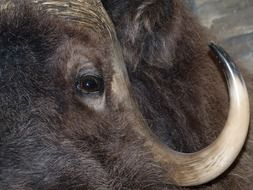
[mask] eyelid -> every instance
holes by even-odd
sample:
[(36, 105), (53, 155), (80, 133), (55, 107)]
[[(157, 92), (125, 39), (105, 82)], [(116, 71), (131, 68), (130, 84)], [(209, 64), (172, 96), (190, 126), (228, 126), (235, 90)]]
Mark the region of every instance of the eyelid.
[(95, 68), (94, 67), (94, 66), (89, 68), (88, 67), (84, 67), (79, 70), (77, 74), (77, 77), (89, 75), (91, 75), (99, 77), (103, 78), (102, 77), (102, 73), (101, 73)]

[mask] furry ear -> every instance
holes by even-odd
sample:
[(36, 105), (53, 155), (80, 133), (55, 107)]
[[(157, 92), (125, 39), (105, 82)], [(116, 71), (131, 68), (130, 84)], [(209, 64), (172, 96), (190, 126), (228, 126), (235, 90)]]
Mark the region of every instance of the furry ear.
[(172, 15), (172, 4), (170, 0), (107, 0), (103, 0), (104, 4), (116, 27), (117, 32), (119, 39), (122, 43), (125, 59), (128, 65), (130, 64), (135, 66), (141, 61), (151, 64), (158, 61), (161, 62), (165, 61), (160, 59), (168, 60), (169, 55), (157, 55), (164, 46), (165, 49), (165, 42), (163, 39), (163, 32), (167, 32), (164, 29), (168, 24)]
[[(106, 0), (102, 0), (105, 6), (115, 25), (119, 40), (121, 42), (126, 63), (129, 67), (135, 68), (139, 64), (147, 64), (158, 67), (169, 67), (173, 64), (176, 56), (180, 59), (180, 57), (184, 58), (189, 57), (194, 54), (190, 51), (193, 50), (192, 45), (196, 46), (200, 40), (200, 34), (195, 33), (202, 30), (194, 28), (199, 25), (194, 23), (194, 19), (188, 14), (186, 9), (180, 0)], [(189, 23), (193, 23), (195, 24), (186, 25)], [(183, 54), (189, 54), (187, 55), (181, 55)]]
[(126, 18), (126, 15), (129, 19), (129, 21), (134, 21), (139, 24), (140, 28), (142, 26), (146, 29), (150, 31), (155, 25), (159, 25), (162, 20), (166, 20), (167, 17), (171, 15), (171, 13), (172, 5), (171, 0), (102, 0), (103, 3), (106, 9), (110, 15), (114, 23), (117, 25), (121, 24), (122, 19)]

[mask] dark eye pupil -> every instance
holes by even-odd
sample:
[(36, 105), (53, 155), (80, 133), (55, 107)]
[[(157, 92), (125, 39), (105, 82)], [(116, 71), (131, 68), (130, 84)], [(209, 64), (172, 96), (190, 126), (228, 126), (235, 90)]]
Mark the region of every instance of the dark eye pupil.
[(97, 89), (99, 85), (97, 80), (93, 78), (86, 78), (88, 79), (84, 79), (82, 82), (82, 88), (89, 90), (96, 90)]
[(80, 77), (78, 84), (78, 89), (82, 91), (80, 92), (87, 93), (102, 92), (103, 88), (103, 79), (101, 77), (88, 75), (86, 76), (84, 76)]

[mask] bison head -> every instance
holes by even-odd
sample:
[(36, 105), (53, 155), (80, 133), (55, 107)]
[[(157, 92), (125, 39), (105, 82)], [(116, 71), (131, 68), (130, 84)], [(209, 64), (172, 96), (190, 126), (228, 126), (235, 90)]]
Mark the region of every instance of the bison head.
[[(96, 189), (143, 189), (147, 188), (154, 189), (165, 188), (169, 183), (183, 186), (198, 185), (214, 179), (228, 168), (238, 155), (246, 138), (249, 121), (249, 103), (246, 89), (242, 78), (227, 54), (220, 48), (211, 43), (210, 47), (223, 65), (227, 77), (230, 97), (230, 109), (224, 129), (218, 138), (206, 148), (194, 153), (180, 153), (173, 150), (161, 142), (157, 136), (152, 133), (135, 100), (135, 95), (132, 89), (133, 83), (129, 81), (128, 74), (114, 28), (100, 1), (88, 0), (45, 0), (19, 1), (14, 0), (1, 2), (0, 31), (0, 101), (1, 147), (0, 166), (1, 170), (0, 183), (3, 189), (71, 189), (75, 188)], [(142, 101), (142, 107), (153, 103)]]

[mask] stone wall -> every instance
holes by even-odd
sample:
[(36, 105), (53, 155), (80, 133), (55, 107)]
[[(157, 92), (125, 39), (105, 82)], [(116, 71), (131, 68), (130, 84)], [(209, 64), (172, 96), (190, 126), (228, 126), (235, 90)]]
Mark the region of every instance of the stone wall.
[(194, 11), (199, 17), (202, 24), (203, 25), (210, 29), (212, 33), (216, 36), (219, 43), (231, 54), (233, 58), (243, 66), (253, 73), (253, 0), (187, 0), (192, 6)]

